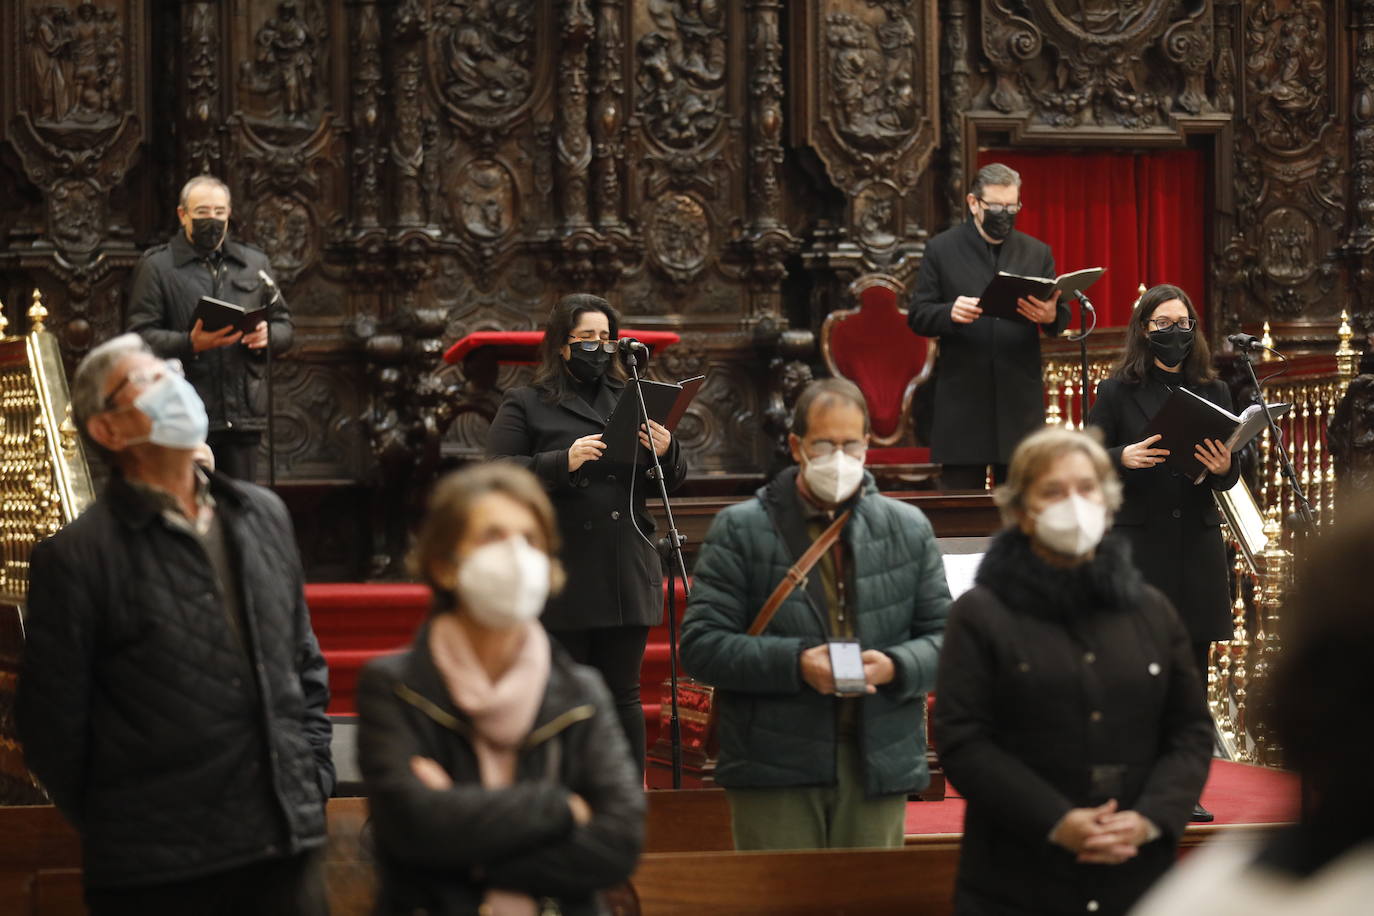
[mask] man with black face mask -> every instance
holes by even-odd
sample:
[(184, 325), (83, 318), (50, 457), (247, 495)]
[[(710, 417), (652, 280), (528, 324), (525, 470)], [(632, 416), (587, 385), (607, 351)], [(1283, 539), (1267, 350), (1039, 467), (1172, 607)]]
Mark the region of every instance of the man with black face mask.
[[(209, 443), (221, 472), (248, 481), (255, 478), (255, 459), (266, 424), (266, 349), (270, 343), (274, 355), (285, 351), (292, 344), (293, 328), (288, 308), (278, 291), (261, 279), (272, 271), (266, 255), (259, 249), (227, 238), (231, 204), (228, 187), (212, 176), (200, 175), (185, 183), (177, 212), (180, 227), (167, 243), (148, 249), (135, 270), (126, 329), (139, 333), (159, 357), (180, 359), (193, 386), (206, 406), (210, 421)], [(247, 335), (228, 327), (212, 333), (192, 316), (202, 295), (241, 305), (247, 312), (269, 305), (269, 319)]]
[(1048, 245), (1013, 228), (1021, 207), (1019, 174), (1005, 165), (993, 163), (981, 168), (966, 199), (970, 218), (928, 241), (909, 311), (909, 324), (918, 334), (939, 339), (939, 356), (935, 367), (934, 414), (930, 438), (934, 460), (942, 464), (941, 483), (945, 489), (982, 489), (989, 464), (997, 481), (1003, 481), (1011, 452), (1024, 436), (1044, 423), (1039, 334), (1056, 335), (1068, 324), (1069, 306), (1057, 300), (1021, 299), (1017, 306), (1025, 321), (983, 316), (976, 298), (999, 271), (1028, 276), (1055, 277), (1054, 259)]

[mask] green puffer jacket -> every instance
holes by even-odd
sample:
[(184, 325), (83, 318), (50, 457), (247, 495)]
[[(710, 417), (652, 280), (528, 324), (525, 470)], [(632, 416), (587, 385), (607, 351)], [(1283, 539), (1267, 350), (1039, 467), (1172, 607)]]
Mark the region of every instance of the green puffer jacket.
[[(787, 598), (763, 635), (749, 637), (744, 633), (784, 574), (810, 543), (796, 490), (797, 468), (787, 469), (747, 502), (727, 508), (715, 519), (700, 552), (682, 632), (683, 666), (692, 676), (717, 687), (720, 751), (715, 780), (726, 788), (823, 786), (835, 783), (837, 698), (816, 693), (800, 676), (800, 652), (827, 640), (825, 601), (820, 575), (813, 574)], [(880, 649), (894, 660), (897, 678), (861, 700), (860, 734), (867, 796), (874, 797), (920, 790), (929, 780), (921, 715), (926, 693), (934, 684), (950, 596), (939, 549), (930, 523), (919, 509), (880, 495), (868, 474), (841, 537), (849, 548), (857, 633), (864, 649)]]

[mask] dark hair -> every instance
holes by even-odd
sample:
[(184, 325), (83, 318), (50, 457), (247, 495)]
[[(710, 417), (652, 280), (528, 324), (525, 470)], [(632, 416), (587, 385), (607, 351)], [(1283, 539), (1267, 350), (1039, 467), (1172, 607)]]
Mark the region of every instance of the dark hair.
[(1258, 717), (1271, 726), (1274, 742), (1281, 751), (1285, 765), (1300, 772), (1312, 794), (1314, 817), (1350, 820), (1365, 817), (1374, 807), (1374, 787), (1368, 779), (1369, 760), (1374, 757), (1374, 731), (1360, 726), (1374, 698), (1374, 667), (1367, 663), (1374, 650), (1374, 593), (1367, 586), (1371, 542), (1374, 538), (1374, 504), (1367, 499), (1320, 537), (1287, 593), (1280, 628), (1284, 641), (1271, 676), (1259, 695)]
[(1160, 284), (1141, 295), (1133, 311), (1127, 331), (1123, 355), (1112, 371), (1112, 377), (1130, 383), (1139, 383), (1145, 380), (1155, 358), (1150, 348), (1147, 325), (1155, 309), (1167, 301), (1177, 299), (1183, 303), (1194, 322), (1194, 336), (1192, 348), (1182, 364), (1181, 371), (1187, 384), (1191, 386), (1215, 378), (1216, 374), (1211, 364), (1210, 350), (1198, 322), (1198, 315), (1187, 293), (1179, 287), (1169, 284)]
[(805, 437), (808, 429), (810, 410), (818, 403), (828, 406), (836, 402), (850, 402), (862, 412), (864, 419), (864, 430), (867, 434), (870, 429), (870, 421), (867, 403), (862, 392), (853, 382), (839, 378), (827, 378), (810, 382), (803, 390), (796, 402), (791, 419), (790, 432), (800, 437)]
[[(599, 311), (607, 316), (611, 340), (619, 338), (620, 316), (605, 298), (587, 293), (575, 293), (564, 296), (553, 306), (545, 325), (545, 335), (540, 348), (540, 361), (532, 383), (550, 401), (557, 401), (565, 394), (570, 380), (561, 351), (583, 314), (589, 311)], [(613, 378), (624, 378), (624, 372), (618, 359), (612, 359), (606, 373)]]

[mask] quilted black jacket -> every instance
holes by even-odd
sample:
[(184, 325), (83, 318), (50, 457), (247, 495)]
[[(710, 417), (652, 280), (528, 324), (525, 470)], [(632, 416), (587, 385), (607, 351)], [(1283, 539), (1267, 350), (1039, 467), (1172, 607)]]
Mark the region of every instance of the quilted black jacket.
[(190, 341), (193, 313), (202, 296), (209, 296), (243, 306), (248, 312), (270, 304), (269, 335), (274, 355), (289, 349), (293, 338), (293, 327), (286, 303), (261, 281), (259, 271), (272, 272), (266, 254), (252, 246), (226, 239), (221, 249), (223, 257), (212, 267), (178, 230), (167, 243), (146, 250), (135, 272), (127, 317), (127, 330), (139, 333), (159, 357), (181, 359), (187, 376), (204, 402), (212, 431), (236, 429), (263, 431), (266, 426), (265, 350), (251, 350), (238, 344), (194, 354)]
[(190, 533), (170, 525), (150, 502), (116, 474), (102, 498), (70, 525), (33, 549), (17, 717), (27, 763), (81, 834), (87, 887), (135, 886), (171, 882), (299, 852), (326, 842), (324, 800), (333, 788), (327, 673), (304, 601), (302, 572), (286, 508), (270, 491), (214, 474), (210, 484), (240, 578), (247, 648), (241, 648), (206, 552)]
[[(438, 916), (478, 913), (488, 886), (531, 894), (564, 916), (590, 916), (604, 911), (597, 892), (629, 879), (643, 842), (645, 800), (641, 782), (607, 688), (594, 670), (573, 663), (556, 645), (545, 694), (532, 729), (519, 752), (515, 785), (500, 789), (482, 788), (469, 717), (453, 704), (427, 648), (429, 627), (426, 623), (409, 651), (374, 661), (363, 669), (358, 685), (358, 755), (369, 798), (381, 881), (375, 913)], [(450, 774), (456, 787), (446, 793), (424, 788), (411, 771), (412, 756), (433, 758)], [(590, 824), (575, 827), (568, 805), (569, 793), (581, 794), (594, 812)]]

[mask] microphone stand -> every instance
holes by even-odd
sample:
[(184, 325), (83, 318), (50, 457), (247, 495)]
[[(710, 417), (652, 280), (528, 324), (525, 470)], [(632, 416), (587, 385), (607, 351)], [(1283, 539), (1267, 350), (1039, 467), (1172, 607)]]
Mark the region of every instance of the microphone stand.
[[(685, 594), (691, 594), (682, 547), (686, 539), (676, 529), (668, 494), (665, 476), (656, 450), (652, 446), (649, 450), (652, 462), (649, 474), (657, 483), (667, 522), (667, 535), (659, 541), (659, 554), (668, 562), (668, 623), (670, 654), (670, 716), (669, 720), (671, 755), (672, 787), (680, 790), (682, 783), (682, 742), (678, 698), (678, 634), (675, 578), (680, 575)], [(644, 429), (649, 429), (649, 419), (638, 372), (638, 359), (633, 349), (627, 349), (623, 355), (624, 362), (630, 373), (637, 399), (641, 424)]]
[(266, 359), (267, 414), (268, 476), (268, 487), (274, 489), (276, 483), (274, 415), (273, 352), (272, 331), (272, 318), (271, 309), (280, 299), (280, 292), (275, 283), (271, 283), (273, 296), (268, 305)]
[(1240, 348), (1240, 353), (1256, 393), (1256, 398), (1265, 415), (1272, 442), (1276, 448), (1280, 463), (1281, 472), (1288, 482), (1296, 498), (1299, 517), (1303, 524), (1303, 535), (1311, 535), (1315, 530), (1314, 516), (1310, 504), (1295, 472), (1276, 423), (1270, 412), (1254, 368), (1250, 348)]
[[(1080, 334), (1069, 339), (1079, 342), (1080, 360), (1080, 429), (1086, 428), (1089, 405), (1088, 383), (1089, 369), (1086, 340), (1095, 330), (1097, 323), (1097, 314), (1094, 307), (1083, 290), (1076, 290), (1074, 294), (1080, 305)], [(1087, 314), (1092, 316), (1092, 325), (1085, 328)]]

